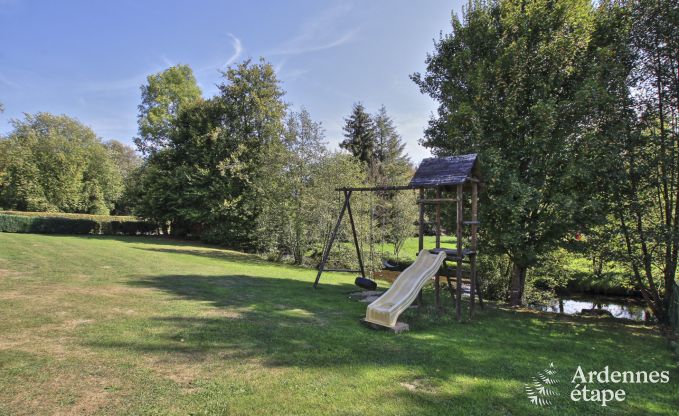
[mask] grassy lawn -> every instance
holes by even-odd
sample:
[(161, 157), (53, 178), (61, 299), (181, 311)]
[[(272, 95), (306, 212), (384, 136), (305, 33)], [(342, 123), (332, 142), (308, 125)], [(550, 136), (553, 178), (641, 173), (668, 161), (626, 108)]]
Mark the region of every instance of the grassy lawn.
[[(486, 415), (677, 414), (679, 407), (679, 375), (677, 361), (664, 340), (651, 328), (594, 318), (571, 318), (491, 307), (478, 312), (476, 320), (461, 323), (426, 312), (408, 311), (403, 317), (412, 331), (399, 335), (369, 330), (358, 324), (367, 305), (349, 300), (346, 293), (355, 290), (351, 275), (326, 274), (319, 290), (310, 289), (315, 271), (267, 263), (250, 256), (196, 244), (148, 238), (54, 236), (0, 233), (0, 415), (67, 414), (119, 414), (341, 415)], [(578, 364), (588, 370), (670, 370), (670, 383), (616, 385), (626, 390), (626, 401), (602, 407), (590, 402), (570, 402), (570, 379)], [(559, 371), (561, 391), (551, 406), (539, 407), (528, 402), (523, 386), (553, 361)], [(427, 292), (426, 303), (432, 305), (432, 292)]]
[[(404, 260), (414, 260), (419, 252), (419, 239), (416, 237), (411, 237), (406, 240), (399, 253), (399, 259)], [(383, 252), (386, 257), (392, 256), (395, 257), (393, 244), (385, 243), (386, 244), (377, 245), (376, 248), (377, 253)], [(441, 236), (441, 247), (454, 249), (456, 246), (455, 242), (456, 240), (454, 236)], [(424, 236), (424, 248), (434, 248), (435, 246), (436, 236)]]

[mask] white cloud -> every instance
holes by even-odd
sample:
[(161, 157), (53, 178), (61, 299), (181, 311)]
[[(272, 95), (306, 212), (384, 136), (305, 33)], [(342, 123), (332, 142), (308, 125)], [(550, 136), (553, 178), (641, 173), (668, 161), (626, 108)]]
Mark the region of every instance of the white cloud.
[(228, 35), (232, 41), (232, 46), (234, 50), (233, 54), (232, 54), (222, 66), (223, 67), (227, 67), (236, 61), (241, 56), (243, 49), (242, 45), (241, 40), (229, 32)]
[(280, 47), (265, 53), (266, 56), (285, 55), (296, 55), (324, 50), (340, 46), (347, 43), (353, 39), (358, 32), (358, 28), (343, 31), (338, 34), (337, 25), (338, 21), (352, 9), (352, 5), (343, 4), (327, 10), (321, 14), (303, 24), (299, 33)]
[(241, 56), (244, 49), (241, 40), (237, 37), (231, 33), (227, 33), (231, 40), (231, 45), (233, 49), (233, 53), (224, 61), (200, 67), (194, 72), (202, 74), (207, 72), (226, 69), (230, 65), (237, 61)]

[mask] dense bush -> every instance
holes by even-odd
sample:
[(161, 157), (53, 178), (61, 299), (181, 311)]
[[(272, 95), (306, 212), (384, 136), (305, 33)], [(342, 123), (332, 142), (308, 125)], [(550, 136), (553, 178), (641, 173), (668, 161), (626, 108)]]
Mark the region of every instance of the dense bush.
[(58, 234), (91, 234), (114, 235), (147, 235), (156, 233), (157, 227), (148, 222), (136, 220), (132, 217), (113, 217), (90, 215), (72, 215), (45, 213), (19, 213), (15, 212), (7, 213), (0, 213), (0, 232)]
[(45, 217), (23, 216), (0, 214), (0, 231), (4, 232), (27, 233), (83, 234), (95, 233), (97, 222), (89, 219), (80, 219), (53, 217)]

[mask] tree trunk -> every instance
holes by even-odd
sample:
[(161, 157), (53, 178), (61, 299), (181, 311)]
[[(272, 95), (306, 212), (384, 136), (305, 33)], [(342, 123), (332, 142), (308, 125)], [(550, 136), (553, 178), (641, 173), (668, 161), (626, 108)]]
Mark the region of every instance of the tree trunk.
[(513, 271), (512, 278), (510, 284), (510, 306), (514, 307), (522, 305), (522, 299), (524, 290), (527, 267), (522, 265), (515, 264), (513, 266)]

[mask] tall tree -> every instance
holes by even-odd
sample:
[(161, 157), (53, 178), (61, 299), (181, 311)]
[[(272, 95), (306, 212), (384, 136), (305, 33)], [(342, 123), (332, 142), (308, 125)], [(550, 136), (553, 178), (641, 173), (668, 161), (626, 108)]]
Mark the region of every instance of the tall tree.
[(201, 91), (198, 86), (192, 70), (189, 65), (177, 65), (147, 77), (147, 83), (141, 87), (142, 101), (138, 108), (138, 136), (134, 141), (139, 151), (145, 155), (151, 154), (167, 146), (169, 143), (174, 121), (183, 108), (195, 103), (201, 99)]
[(270, 237), (261, 250), (292, 256), (295, 264), (302, 264), (311, 245), (318, 240), (318, 219), (321, 206), (317, 200), (319, 196), (314, 187), (322, 162), (327, 156), (327, 150), (324, 145), (324, 132), (320, 123), (314, 121), (305, 108), (298, 112), (290, 112), (286, 119), (284, 142), (285, 148), (277, 159), (282, 162), (276, 165), (278, 171), (270, 171), (268, 179), (273, 185), (270, 190), (262, 195), (261, 206), (262, 213), (259, 217), (260, 235)]
[(376, 114), (372, 117), (374, 121), (375, 141), (375, 156), (382, 164), (403, 163), (408, 164), (408, 157), (404, 155), (405, 143), (403, 143), (394, 123), (387, 113), (386, 108), (383, 104)]
[(589, 78), (591, 41), (594, 24), (593, 7), (589, 0), (527, 0), (517, 1), (470, 2), (461, 19), (453, 17), (453, 33), (442, 37), (436, 44), (434, 53), (427, 58), (426, 75), (414, 74), (412, 78), (421, 89), (439, 102), (438, 114), (430, 121), (422, 143), (441, 156), (459, 153), (479, 152), (485, 180), (485, 187), (480, 205), (483, 224), (483, 240), (487, 247), (508, 255), (513, 263), (513, 275), (510, 285), (510, 301), (513, 306), (521, 304), (527, 271), (567, 236), (595, 217), (600, 206), (593, 196), (596, 164), (591, 157), (592, 124), (588, 118), (589, 97), (586, 93), (596, 81)]
[(623, 257), (632, 270), (633, 282), (641, 292), (660, 322), (667, 323), (675, 280), (679, 247), (679, 29), (679, 3), (668, 0), (637, 0), (626, 2), (627, 8), (611, 7), (619, 13), (617, 27), (629, 26), (629, 37), (625, 38), (627, 49), (621, 47), (616, 60), (611, 62), (610, 68), (632, 66), (628, 76), (618, 83), (626, 88), (612, 100), (609, 113), (626, 123), (616, 125), (616, 140), (612, 142), (615, 169), (610, 196), (625, 250)]
[(234, 247), (252, 249), (257, 245), (257, 218), (260, 213), (259, 198), (269, 190), (273, 182), (270, 172), (279, 172), (280, 154), (283, 147), (283, 121), (286, 107), (282, 100), (283, 93), (272, 66), (264, 61), (253, 63), (248, 60), (223, 72), (224, 80), (219, 86), (220, 95), (182, 107), (171, 127), (168, 144), (148, 158), (145, 179), (150, 184), (159, 183), (163, 186), (152, 186), (157, 193), (139, 208), (146, 216), (170, 222), (176, 233), (198, 235), (209, 241), (224, 243)]
[(375, 154), (376, 142), (375, 125), (370, 115), (362, 104), (359, 102), (354, 104), (352, 112), (348, 118), (345, 118), (345, 126), (343, 127), (345, 139), (340, 143), (340, 147), (349, 151), (351, 154), (369, 165), (373, 164)]
[(108, 214), (122, 191), (121, 177), (108, 151), (101, 141), (90, 128), (67, 116), (57, 116), (46, 113), (38, 113), (34, 115), (26, 114), (24, 120), (12, 120), (13, 129), (7, 137), (0, 142), (2, 149), (0, 161), (0, 204), (3, 208), (31, 211), (54, 211), (84, 213)]

